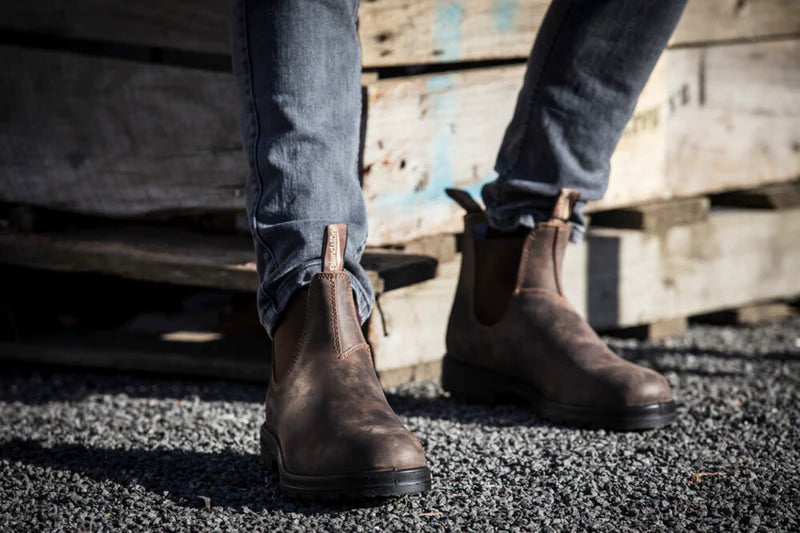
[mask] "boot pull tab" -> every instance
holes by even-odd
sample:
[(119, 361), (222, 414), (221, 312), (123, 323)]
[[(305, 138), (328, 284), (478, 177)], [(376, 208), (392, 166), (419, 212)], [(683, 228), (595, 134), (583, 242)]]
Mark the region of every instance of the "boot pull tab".
[(331, 224), (326, 227), (323, 246), (323, 272), (342, 272), (344, 260), (346, 243), (347, 243), (347, 224)]
[(480, 213), (484, 211), (479, 204), (474, 200), (468, 192), (461, 189), (451, 188), (447, 188), (445, 191), (447, 195), (469, 213)]
[(552, 213), (552, 218), (564, 221), (568, 221), (572, 213), (575, 204), (579, 198), (580, 192), (574, 189), (563, 188), (556, 200)]

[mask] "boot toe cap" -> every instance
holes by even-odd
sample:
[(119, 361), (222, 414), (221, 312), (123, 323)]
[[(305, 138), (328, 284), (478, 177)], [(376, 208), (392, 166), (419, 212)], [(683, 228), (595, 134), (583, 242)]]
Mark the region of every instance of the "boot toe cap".
[(359, 438), (357, 443), (353, 443), (353, 450), (360, 450), (355, 455), (354, 463), (359, 465), (359, 470), (366, 471), (393, 470), (402, 470), (422, 467), (426, 466), (426, 459), (422, 445), (414, 435), (405, 430), (390, 434), (369, 435), (365, 438)]
[(403, 428), (360, 427), (347, 431), (341, 431), (329, 438), (306, 440), (287, 446), (284, 459), (289, 471), (294, 474), (311, 475), (343, 475), (370, 472), (402, 470), (425, 467), (426, 461), (423, 447), (415, 436)]
[(641, 367), (636, 367), (622, 389), (624, 396), (624, 404), (628, 406), (641, 406), (671, 402), (673, 397), (671, 388), (664, 376), (655, 371)]

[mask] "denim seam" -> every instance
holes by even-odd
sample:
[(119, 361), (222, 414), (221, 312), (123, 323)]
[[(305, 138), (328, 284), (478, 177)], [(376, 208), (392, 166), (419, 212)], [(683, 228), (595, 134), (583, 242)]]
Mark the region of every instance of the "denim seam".
[[(362, 59), (362, 47), (360, 37), (358, 30), (359, 23), (358, 18), (358, 13), (360, 5), (360, 0), (355, 0), (354, 5), (354, 10), (351, 16), (353, 21), (357, 44), (359, 65), (361, 65)], [(357, 83), (358, 90), (359, 130), (364, 119), (363, 116), (364, 111), (363, 92), (360, 79), (363, 66), (359, 67), (359, 79)], [(356, 178), (360, 181), (359, 177), (361, 172), (360, 164), (361, 146), (361, 132), (359, 131), (359, 137), (358, 146), (353, 163)]]
[[(252, 165), (254, 175), (258, 189), (255, 206), (256, 213), (263, 197), (263, 187), (258, 158), (258, 146), (260, 139), (260, 125), (257, 116), (257, 108), (254, 95), (254, 90), (252, 72), (252, 59), (248, 45), (247, 32), (245, 17), (245, 13), (247, 9), (247, 0), (242, 0), (241, 4), (240, 21), (241, 40), (243, 48), (242, 55), (245, 59), (245, 67), (246, 85), (249, 95), (250, 107), (249, 111), (251, 123), (255, 132), (251, 151)], [(255, 238), (268, 253), (274, 269), (278, 268), (277, 261), (273, 252), (263, 239), (258, 230), (257, 222), (257, 218), (254, 212), (251, 223)]]
[(528, 140), (530, 132), (528, 126), (530, 123), (535, 103), (538, 101), (540, 93), (539, 89), (551, 60), (552, 53), (558, 40), (561, 36), (567, 20), (572, 11), (573, 6), (569, 5), (564, 13), (563, 17), (556, 33), (553, 38), (547, 51), (543, 65), (536, 80), (536, 83), (532, 91), (533, 93), (530, 99), (524, 121), (522, 125), (525, 133), (517, 148), (514, 163), (509, 166), (503, 174), (508, 175), (515, 171), (520, 162), (522, 150)]

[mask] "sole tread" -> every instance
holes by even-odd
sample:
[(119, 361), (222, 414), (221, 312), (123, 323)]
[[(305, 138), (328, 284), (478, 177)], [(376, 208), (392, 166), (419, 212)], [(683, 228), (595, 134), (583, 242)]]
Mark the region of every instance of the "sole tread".
[(348, 475), (316, 476), (298, 476), (287, 472), (283, 466), (280, 445), (277, 440), (263, 424), (260, 432), (261, 454), (262, 463), (266, 470), (277, 475), (281, 489), (288, 497), (311, 501), (358, 500), (394, 497), (428, 491), (431, 487), (431, 475), (427, 466), (407, 470), (372, 472)]
[(522, 400), (524, 404), (540, 417), (556, 424), (585, 429), (605, 429), (619, 431), (635, 431), (659, 428), (672, 423), (676, 417), (676, 407), (674, 402), (638, 406), (610, 408), (589, 407), (561, 404), (543, 399), (529, 384), (491, 370), (472, 366), (445, 355), (443, 361), (441, 382), (443, 387), (457, 401), (461, 398), (468, 398), (468, 403), (482, 403), (494, 405), (500, 400), (513, 396), (516, 400)]

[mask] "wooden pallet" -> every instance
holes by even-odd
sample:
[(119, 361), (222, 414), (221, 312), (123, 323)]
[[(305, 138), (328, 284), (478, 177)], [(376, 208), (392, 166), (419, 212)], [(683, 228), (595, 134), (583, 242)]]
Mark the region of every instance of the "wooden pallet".
[[(681, 202), (693, 216), (663, 217), (664, 212), (676, 213), (678, 207), (658, 205), (640, 208), (641, 229), (592, 228), (583, 244), (570, 246), (564, 264), (564, 283), (568, 298), (596, 329), (619, 335), (647, 337), (681, 334), (687, 317), (735, 308), (745, 309), (753, 302), (800, 295), (800, 250), (784, 243), (800, 241), (800, 206), (779, 209), (725, 208), (698, 209), (693, 203)], [(136, 279), (231, 289), (252, 294), (256, 282), (249, 239), (230, 235), (207, 236), (176, 229), (148, 232), (139, 227), (52, 232), (48, 234), (0, 234), (0, 256), (4, 262), (51, 270), (104, 273)], [(458, 256), (435, 267), (437, 261), (390, 252), (367, 255), (366, 260), (378, 288), (378, 302), (365, 330), (375, 356), (376, 367), (385, 385), (411, 378), (435, 376), (444, 350), (444, 334), (460, 266)], [(122, 335), (118, 350), (103, 363), (99, 354), (109, 349), (111, 335), (101, 332), (79, 340), (59, 335), (43, 335), (28, 343), (5, 343), (0, 350), (10, 357), (27, 360), (145, 370), (190, 371), (195, 363), (205, 372), (232, 378), (264, 365), (265, 336), (230, 344), (238, 336), (208, 343), (174, 343), (160, 338), (137, 340)], [(258, 330), (255, 307), (248, 307), (226, 323), (237, 323), (236, 331)], [(223, 359), (237, 358), (240, 350), (247, 363), (239, 367)], [(620, 219), (630, 227), (628, 214)], [(433, 249), (452, 249), (443, 244)], [(696, 202), (708, 208), (709, 201)], [(163, 355), (164, 365), (156, 362)]]
[[(219, 53), (227, 49), (223, 9), (218, 3), (180, 1), (168, 9), (151, 2), (123, 8), (104, 0), (82, 0), (68, 10), (51, 0), (40, 4), (8, 3), (0, 8), (0, 17), (21, 45), (0, 45), (0, 67), (14, 75), (0, 78), (0, 104), (11, 111), (0, 134), (0, 200), (117, 217), (243, 210), (247, 169), (242, 150), (232, 77), (212, 61), (203, 69), (203, 55), (189, 61), (167, 54), (172, 49)], [(800, 53), (800, 14), (785, 0), (763, 0), (730, 7), (726, 2), (693, 0), (670, 48), (657, 67), (612, 160), (612, 178), (605, 198), (588, 209), (600, 210), (795, 179), (800, 173), (796, 111), (800, 103), (800, 70), (795, 59)], [(459, 211), (443, 194), (444, 186), (464, 186), (475, 192), (491, 177), (494, 158), (521, 83), (524, 65), (465, 69), (377, 80), (375, 73), (367, 80), (363, 180), (371, 226), (370, 245), (394, 244), (459, 229)], [(526, 54), (546, 2), (494, 2), (479, 0), (410, 4), (396, 0), (363, 3), (361, 26), (386, 37), (379, 43), (364, 34), (366, 66), (372, 55), (403, 64), (445, 60), (426, 46), (405, 47), (404, 42), (426, 43), (428, 33), (458, 36), (460, 60)], [(128, 58), (112, 58), (116, 42), (167, 47), (160, 63), (147, 62), (149, 47), (130, 51)], [(100, 41), (97, 55), (91, 55), (92, 43), (83, 43), (70, 53), (40, 47), (57, 48), (43, 34)], [(491, 20), (505, 13), (522, 23), (502, 33)], [(438, 19), (437, 10), (444, 4), (464, 15), (453, 20)], [(398, 19), (408, 22), (389, 31)]]
[[(800, 206), (778, 210), (758, 210), (735, 208), (716, 208), (692, 218), (678, 217), (669, 223), (645, 229), (594, 228), (589, 231), (585, 242), (568, 248), (564, 266), (564, 286), (569, 300), (595, 329), (617, 335), (650, 338), (683, 334), (688, 317), (720, 310), (743, 308), (754, 302), (800, 295), (800, 249), (786, 244), (800, 242)], [(378, 311), (383, 319), (371, 322), (372, 329), (387, 323), (383, 339), (380, 330), (370, 333), (376, 348), (376, 368), (388, 376), (397, 375), (398, 379), (414, 373), (408, 368), (420, 368), (424, 373), (444, 354), (444, 333), (460, 265), (457, 261), (441, 264), (437, 278), (381, 296)], [(696, 205), (689, 209), (697, 214)]]
[[(648, 336), (682, 331), (688, 317), (798, 293), (798, 255), (787, 243), (798, 241), (797, 179), (800, 174), (798, 115), (800, 103), (800, 13), (793, 0), (691, 0), (668, 49), (652, 74), (613, 157), (611, 183), (603, 201), (589, 205), (596, 226), (585, 243), (570, 248), (565, 267), (569, 297), (595, 328)], [(176, 0), (168, 5), (147, 0), (129, 6), (105, 0), (76, 0), (67, 7), (55, 0), (0, 4), (0, 67), (10, 75), (0, 78), (0, 105), (8, 111), (0, 136), (0, 202), (41, 206), (69, 212), (146, 220), (201, 216), (242, 219), (247, 165), (241, 149), (237, 107), (228, 54), (227, 4), (209, 0)], [(373, 259), (364, 257), (380, 303), (366, 329), (383, 382), (436, 375), (458, 265), (453, 236), (461, 227), (461, 212), (442, 192), (451, 184), (476, 192), (492, 175), (493, 160), (522, 80), (524, 62), (549, 1), (379, 0), (361, 3), (359, 29), (365, 69), (362, 180), (370, 222), (370, 246), (387, 247)], [(136, 279), (252, 292), (256, 284), (250, 238), (113, 224), (107, 228), (57, 229), (0, 234), (1, 262), (73, 272), (99, 272)], [(178, 372), (210, 354), (200, 366), (217, 375), (236, 377), (239, 370), (262, 376), (261, 338), (253, 346), (251, 364), (230, 365), (220, 357), (246, 348), (208, 344), (189, 357), (171, 341), (157, 340), (153, 346), (120, 351), (114, 364), (126, 368), (158, 368), (157, 353)], [(24, 355), (50, 361), (66, 353), (79, 364), (83, 353), (95, 360), (114, 343), (100, 337), (71, 344), (67, 338), (43, 338)], [(707, 196), (738, 189), (751, 190), (744, 195)], [(417, 258), (392, 253), (403, 249)]]
[[(47, 281), (49, 272), (88, 273), (198, 288), (244, 292), (249, 303), (231, 313), (213, 312), (211, 318), (190, 313), (158, 319), (159, 334), (87, 328), (52, 331), (47, 328), (26, 332), (23, 339), (0, 341), (0, 359), (28, 362), (197, 375), (264, 382), (269, 376), (269, 343), (258, 321), (254, 294), (258, 283), (250, 236), (231, 234), (210, 234), (174, 227), (108, 224), (102, 227), (74, 227), (35, 232), (0, 231), (0, 263), (38, 269), (27, 275), (31, 300), (47, 300), (35, 279)], [(436, 275), (438, 260), (431, 256), (387, 250), (370, 250), (361, 260), (378, 295), (432, 279)], [(430, 249), (446, 257), (454, 256), (454, 238), (443, 237), (440, 243), (426, 242), (410, 243), (409, 249)], [(109, 295), (97, 303), (115, 314), (124, 313), (131, 303)], [(86, 297), (97, 298), (95, 287), (84, 279)], [(152, 303), (152, 312), (163, 314), (157, 290)], [(42, 313), (47, 323), (49, 306), (36, 305), (32, 313)], [(68, 312), (59, 322), (74, 323)], [(5, 277), (3, 284), (14, 282)], [(36, 316), (26, 322), (38, 322)], [(70, 283), (66, 277), (60, 283)]]
[[(238, 122), (230, 76), (218, 73), (0, 46), (0, 65), (17, 75), (0, 81), (2, 104), (16, 111), (0, 134), (7, 155), (0, 167), (0, 197), (6, 201), (44, 205), (72, 211), (117, 216), (129, 216), (243, 209), (246, 165), (240, 146)], [(682, 76), (660, 67), (642, 96), (628, 134), (624, 135), (612, 160), (612, 178), (606, 198), (589, 209), (598, 210), (795, 178), (800, 174), (795, 116), (800, 90), (800, 74), (792, 58), (800, 54), (800, 40), (719, 47), (709, 51), (673, 50), (665, 60), (681, 65)], [(363, 186), (368, 203), (371, 245), (395, 243), (437, 233), (459, 231), (459, 211), (442, 193), (445, 186), (464, 186), (475, 192), (491, 175), (492, 162), (521, 80), (522, 67), (501, 67), (457, 73), (419, 76), (374, 82), (367, 90), (370, 110), (365, 142)], [(705, 68), (704, 104), (699, 106), (700, 85), (696, 74), (701, 61)], [(763, 92), (759, 80), (772, 80), (769, 98), (752, 97)], [(671, 80), (667, 91), (661, 81), (666, 74)], [(144, 110), (135, 114), (119, 111), (126, 108)], [(757, 67), (759, 76), (748, 74)]]
[[(378, 0), (361, 3), (359, 14), (359, 36), (362, 48), (363, 63), (367, 68), (430, 63), (527, 57), (550, 0), (514, 0), (499, 2), (492, 0), (417, 0)], [(213, 0), (172, 0), (167, 6), (156, 0), (141, 0), (133, 4), (122, 4), (108, 0), (73, 0), (68, 6), (57, 0), (41, 0), (37, 2), (6, 2), (0, 5), (0, 19), (3, 29), (75, 39), (84, 39), (204, 54), (227, 55), (229, 51), (228, 20), (228, 3)], [(690, 44), (780, 37), (800, 33), (800, 15), (793, 0), (750, 0), (746, 2), (733, 2), (725, 0), (690, 0), (671, 42), (672, 46), (685, 46)]]
[[(211, 235), (185, 229), (155, 226), (125, 226), (110, 224), (105, 227), (59, 230), (36, 233), (0, 232), (0, 263), (50, 270), (77, 272), (95, 272), (133, 279), (243, 291), (255, 293), (258, 283), (252, 241), (248, 235)], [(433, 278), (436, 274), (438, 260), (425, 255), (373, 250), (363, 254), (362, 263), (377, 293), (392, 290)]]

